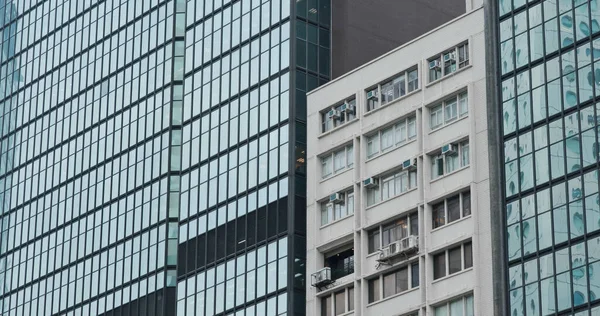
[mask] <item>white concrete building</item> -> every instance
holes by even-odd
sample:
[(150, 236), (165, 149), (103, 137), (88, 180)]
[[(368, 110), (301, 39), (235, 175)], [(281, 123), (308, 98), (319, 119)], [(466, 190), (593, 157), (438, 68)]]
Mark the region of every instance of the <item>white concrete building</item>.
[(378, 315), (492, 316), (491, 248), (489, 212), (485, 65), (483, 8), (478, 8), (313, 91), (308, 94), (307, 274), (312, 282), (307, 283), (307, 315)]

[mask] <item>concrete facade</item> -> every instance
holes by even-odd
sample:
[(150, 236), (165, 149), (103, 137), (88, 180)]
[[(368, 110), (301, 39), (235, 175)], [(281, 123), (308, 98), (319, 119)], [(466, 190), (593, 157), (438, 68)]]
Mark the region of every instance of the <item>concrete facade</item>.
[[(307, 315), (429, 315), (461, 307), (466, 315), (492, 315), (492, 287), (489, 182), (483, 8), (478, 8), (313, 91), (308, 94), (307, 221)], [(436, 80), (431, 80), (430, 61), (451, 50), (461, 55), (459, 48), (467, 42), (468, 62)], [(418, 250), (380, 262), (382, 249), (388, 249), (386, 243), (413, 236), (418, 237)], [(328, 265), (337, 276), (327, 285), (312, 286), (309, 277)], [(355, 115), (341, 113), (346, 121), (329, 124), (327, 112), (344, 104), (355, 105)], [(406, 74), (406, 91), (387, 90), (387, 81), (402, 73)], [(433, 114), (438, 105), (442, 105), (442, 125), (432, 129)], [(444, 114), (453, 97), (458, 99), (459, 114)], [(341, 198), (344, 211), (338, 212), (337, 204), (329, 202), (331, 194), (344, 193)], [(363, 181), (372, 177), (380, 181), (377, 189), (367, 188)], [(438, 210), (443, 201), (444, 224), (440, 226), (439, 215), (434, 220), (433, 209)], [(449, 144), (455, 147), (457, 154), (442, 154), (440, 149)], [(403, 161), (416, 159), (416, 167), (402, 167)], [(388, 127), (394, 127), (393, 145), (389, 146)], [(460, 157), (461, 161), (448, 173), (448, 164)], [(374, 88), (378, 92), (376, 101), (366, 99)], [(454, 210), (459, 207), (459, 218), (451, 218), (450, 209)], [(418, 83), (408, 81), (416, 68)], [(444, 167), (432, 164), (434, 159), (442, 159)], [(375, 133), (378, 137), (378, 151), (373, 150)], [(443, 169), (443, 175), (433, 179), (432, 172), (438, 172)], [(465, 95), (468, 111), (461, 111)], [(392, 230), (386, 230), (390, 223), (400, 223)], [(468, 249), (472, 249), (472, 264), (468, 260)], [(433, 261), (443, 259), (443, 274), (439, 275), (442, 264)], [(460, 197), (460, 204), (453, 204), (454, 197)], [(414, 135), (411, 139), (411, 124), (415, 124)], [(460, 255), (454, 256), (456, 248)]]

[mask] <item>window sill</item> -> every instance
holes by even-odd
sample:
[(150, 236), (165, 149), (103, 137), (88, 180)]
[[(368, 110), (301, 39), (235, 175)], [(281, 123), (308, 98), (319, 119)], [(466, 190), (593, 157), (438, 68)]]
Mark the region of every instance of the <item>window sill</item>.
[(458, 173), (463, 170), (467, 169), (470, 167), (470, 163), (469, 165), (464, 166), (457, 169), (449, 173), (445, 174), (441, 176), (431, 180), (430, 183), (434, 183), (435, 182), (440, 181), (445, 178), (457, 173)]
[(411, 292), (416, 291), (420, 288), (418, 285), (417, 287), (406, 290), (402, 292), (398, 293), (395, 294), (380, 300), (370, 303), (366, 305), (367, 308), (375, 305), (379, 303), (386, 302), (384, 301), (390, 300), (403, 295), (407, 294)]
[(365, 112), (364, 117), (368, 116), (375, 112), (376, 112), (384, 108), (386, 108), (414, 94), (421, 91), (421, 89), (420, 87), (416, 89), (394, 100), (387, 103), (376, 108)]
[(393, 200), (404, 195), (405, 195), (418, 189), (418, 186), (417, 186), (399, 194), (387, 199), (388, 200), (381, 201), (375, 204), (366, 207), (365, 210), (366, 211)]
[(354, 119), (327, 131), (325, 132), (323, 132), (317, 136), (318, 139), (322, 138), (346, 127), (358, 121), (359, 120), (358, 116), (354, 118)]
[(348, 167), (350, 168), (345, 168), (345, 169), (321, 179), (319, 182), (320, 183), (322, 183), (336, 177), (345, 173), (349, 171), (355, 169), (352, 167)]
[(377, 158), (387, 154), (395, 151), (414, 142), (416, 142), (417, 138), (416, 135), (415, 137), (400, 145), (398, 145), (394, 147), (389, 148), (384, 151), (380, 152), (377, 154), (366, 159), (365, 162), (366, 163), (367, 163)]
[(319, 227), (321, 228), (319, 229), (323, 229), (334, 224), (342, 221), (346, 219), (354, 216), (354, 213), (352, 213), (340, 218), (333, 221), (325, 224)]
[(371, 253), (366, 256), (366, 258), (369, 258), (374, 256), (379, 255), (379, 251), (374, 251), (376, 252)]
[(469, 268), (461, 270), (461, 271), (453, 273), (454, 274), (447, 275), (441, 278), (433, 280), (432, 283), (432, 285), (436, 283), (438, 283), (453, 277), (458, 275), (466, 273), (473, 270), (473, 267), (469, 267)]
[(473, 216), (471, 214), (461, 218), (445, 224), (439, 227), (435, 228), (432, 229), (431, 232), (432, 233), (439, 231), (445, 228), (456, 224), (460, 222), (465, 221)]
[(468, 65), (455, 71), (440, 78), (430, 82), (425, 85), (425, 88), (429, 88), (434, 85), (445, 80), (446, 79), (450, 78), (472, 67), (472, 65), (470, 62)]
[(441, 125), (440, 126), (430, 130), (428, 134), (431, 134), (436, 132), (448, 126), (452, 125), (461, 121), (469, 117), (469, 113), (467, 111), (467, 114), (452, 121)]

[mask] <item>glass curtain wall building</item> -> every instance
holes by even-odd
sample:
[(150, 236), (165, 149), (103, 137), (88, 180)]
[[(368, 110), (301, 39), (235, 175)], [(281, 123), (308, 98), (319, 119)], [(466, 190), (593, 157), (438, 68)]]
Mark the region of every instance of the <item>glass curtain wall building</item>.
[(500, 180), (496, 189), (492, 185), (492, 195), (497, 194), (498, 201), (502, 201), (497, 208), (500, 238), (497, 273), (507, 287), (497, 294), (505, 303), (495, 311), (505, 315), (565, 315), (588, 316), (600, 314), (600, 203), (598, 184), (598, 139), (600, 131), (600, 2), (596, 0), (531, 0), (493, 0), (488, 7), (490, 20), (488, 39), (491, 43), (495, 77), (488, 82), (497, 98), (490, 103), (490, 111), (498, 113), (493, 124), (499, 128), (492, 145), (497, 144), (498, 149), (497, 172)]
[(0, 2), (2, 41), (0, 63), (0, 197), (1, 213), (0, 258), (0, 310), (7, 315), (305, 315), (305, 204), (306, 92), (329, 80), (330, 0), (191, 0), (103, 0), (5, 0)]

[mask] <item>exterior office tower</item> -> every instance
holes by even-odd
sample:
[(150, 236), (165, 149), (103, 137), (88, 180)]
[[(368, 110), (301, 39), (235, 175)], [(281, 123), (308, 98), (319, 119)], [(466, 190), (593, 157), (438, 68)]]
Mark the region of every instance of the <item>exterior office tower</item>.
[(600, 2), (593, 0), (553, 0), (533, 1), (489, 0), (486, 6), (488, 53), (490, 152), (490, 171), (494, 245), (495, 315), (557, 315), (600, 316), (600, 205), (598, 182), (600, 88)]
[[(305, 315), (306, 201), (306, 92), (330, 80), (332, 14), (329, 0), (99, 0), (0, 0), (0, 205), (0, 311), (4, 315)], [(449, 20), (454, 11), (445, 10), (438, 21)], [(369, 21), (381, 21), (374, 13)], [(343, 30), (344, 18), (336, 29)]]
[(335, 315), (454, 316), (492, 316), (492, 286), (488, 149), (484, 24), (484, 10), (480, 4), (477, 8), (310, 92), (308, 96), (308, 123), (315, 128), (308, 129), (307, 254), (307, 314), (323, 316)]

